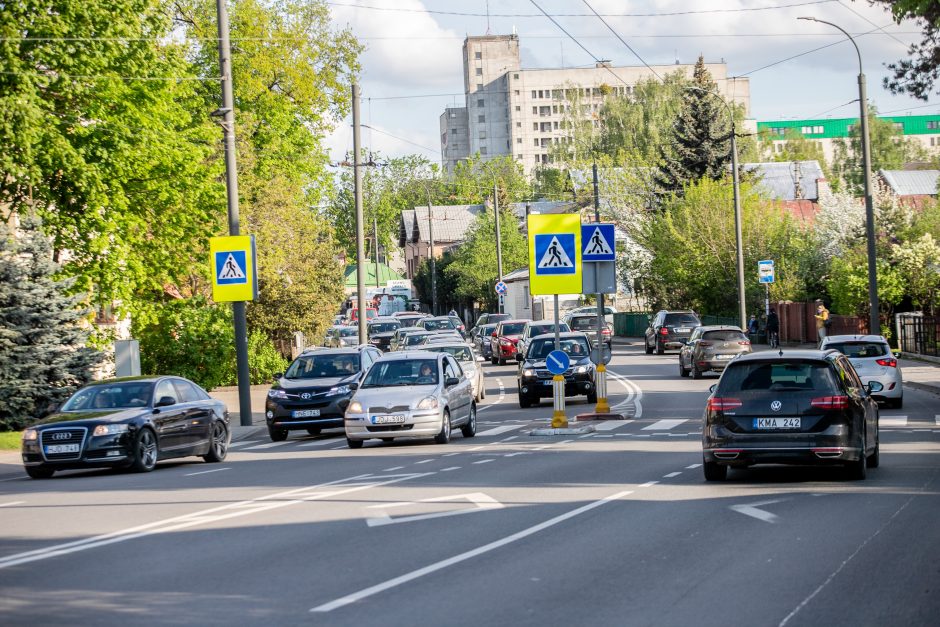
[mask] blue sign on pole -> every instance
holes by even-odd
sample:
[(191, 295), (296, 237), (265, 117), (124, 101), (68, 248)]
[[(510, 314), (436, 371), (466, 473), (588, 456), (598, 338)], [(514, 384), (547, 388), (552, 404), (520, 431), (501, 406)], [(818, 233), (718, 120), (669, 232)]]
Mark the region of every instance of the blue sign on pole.
[(575, 264), (576, 257), (575, 250), (575, 235), (571, 233), (557, 233), (553, 234), (536, 234), (534, 238), (535, 258), (535, 275), (555, 275), (576, 274), (577, 270)]
[(558, 350), (554, 350), (546, 357), (546, 365), (550, 373), (557, 375), (563, 374), (570, 366), (570, 359), (566, 352)]
[(495, 289), (496, 293), (501, 295), (505, 293), (507, 290), (507, 284), (502, 281), (498, 281), (495, 285)]
[(599, 223), (589, 223), (581, 225), (582, 261), (588, 262), (605, 261), (615, 261), (615, 228), (613, 224)]
[(759, 283), (775, 283), (775, 266), (773, 260), (761, 260), (758, 265), (759, 279)]

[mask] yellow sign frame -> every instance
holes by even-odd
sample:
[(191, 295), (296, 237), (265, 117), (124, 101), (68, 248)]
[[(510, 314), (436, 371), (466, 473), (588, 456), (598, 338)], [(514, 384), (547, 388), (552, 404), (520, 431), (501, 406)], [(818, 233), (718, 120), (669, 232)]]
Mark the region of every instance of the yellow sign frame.
[(220, 302), (254, 301), (258, 296), (255, 242), (254, 235), (240, 235), (238, 236), (223, 236), (210, 238), (210, 247), (209, 264), (212, 277), (212, 286), (213, 300)]
[[(530, 293), (534, 295), (567, 294), (578, 294), (582, 293), (581, 220), (579, 213), (572, 214), (542, 215), (529, 215), (527, 221), (529, 256), (529, 279)], [(548, 236), (546, 235), (562, 236), (563, 242), (570, 242), (573, 236), (573, 252), (566, 246), (565, 256), (573, 263), (573, 271), (562, 274), (555, 273), (549, 274), (538, 274), (539, 261), (537, 252), (545, 245), (537, 246), (537, 236)], [(539, 237), (541, 242), (547, 241)]]

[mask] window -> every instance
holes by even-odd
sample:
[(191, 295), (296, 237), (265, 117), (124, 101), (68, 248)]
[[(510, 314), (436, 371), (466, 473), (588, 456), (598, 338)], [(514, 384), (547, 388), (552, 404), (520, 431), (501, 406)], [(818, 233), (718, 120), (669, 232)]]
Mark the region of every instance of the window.
[(484, 107), (485, 105), (485, 100), (483, 99), (478, 99), (477, 102), (477, 107), (480, 108)]
[(480, 149), (480, 154), (483, 155), (487, 155), (488, 151), (486, 146), (481, 146)]
[(480, 51), (475, 51), (474, 56), (476, 60), (481, 60), (482, 58), (482, 52)]
[(536, 90), (532, 90), (531, 93), (531, 98), (533, 99), (537, 98), (537, 92)]
[(523, 155), (521, 154), (517, 154), (516, 157), (518, 160), (522, 160), (523, 159)]
[(511, 148), (511, 144), (510, 140), (507, 140), (506, 143), (506, 150), (510, 150)]
[(534, 141), (534, 146), (538, 147), (539, 145), (539, 140), (540, 139), (536, 138), (532, 141)]
[(940, 129), (940, 121), (927, 121), (927, 129), (931, 130), (935, 130)]
[(476, 76), (482, 76), (483, 73), (482, 68), (476, 68), (475, 72), (476, 74)]
[(516, 128), (521, 128), (521, 121), (517, 121), (516, 124)]
[(169, 379), (164, 379), (157, 384), (154, 395), (155, 402), (159, 402), (164, 397), (171, 397), (174, 403), (179, 402), (177, 392)]
[(559, 123), (560, 122), (556, 121), (553, 123), (554, 127), (553, 125), (554, 130), (558, 130), (559, 128)]
[(484, 123), (485, 121), (485, 115), (479, 115), (478, 118), (478, 123)]
[(519, 78), (519, 74), (518, 73), (514, 73), (513, 75), (513, 79), (516, 80), (520, 79)]
[(543, 90), (539, 90), (538, 92), (538, 96), (540, 99), (544, 97), (543, 94)]
[(521, 106), (517, 105), (515, 107), (515, 111), (517, 112), (521, 112)]
[(537, 122), (533, 122), (533, 131), (538, 131), (538, 124)]
[(533, 115), (537, 115), (538, 113), (538, 107), (534, 106), (532, 108), (532, 113)]
[(174, 378), (173, 383), (181, 403), (186, 403), (201, 400), (201, 395), (199, 395), (190, 383), (186, 381)]
[(520, 90), (516, 89), (518, 90), (514, 90), (514, 95), (516, 96), (520, 96)]
[(516, 140), (516, 142), (520, 144), (522, 143), (522, 139), (521, 137), (517, 137)]
[(456, 112), (453, 112), (453, 111), (449, 113), (449, 117), (451, 118), (455, 118), (457, 117)]
[(486, 131), (482, 130), (480, 131), (479, 132), (479, 138), (482, 139), (486, 139)]
[(541, 106), (543, 107), (539, 107), (538, 115), (542, 116), (547, 116), (551, 115), (551, 107), (549, 106)]

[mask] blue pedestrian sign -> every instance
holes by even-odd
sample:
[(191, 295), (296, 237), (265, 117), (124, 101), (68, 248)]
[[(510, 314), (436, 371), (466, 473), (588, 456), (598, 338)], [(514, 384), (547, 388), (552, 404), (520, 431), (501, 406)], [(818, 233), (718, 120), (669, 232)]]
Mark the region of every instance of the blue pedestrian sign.
[(506, 293), (507, 289), (508, 289), (506, 283), (502, 281), (498, 281), (495, 285), (495, 289), (496, 293), (501, 295)]
[(615, 261), (615, 228), (613, 224), (589, 223), (581, 225), (582, 260), (586, 262)]
[(763, 260), (758, 263), (759, 282), (762, 284), (774, 283), (775, 279), (775, 269), (773, 260)]
[(554, 350), (546, 357), (546, 365), (550, 373), (554, 375), (560, 375), (567, 371), (570, 366), (570, 359), (567, 353), (559, 350)]
[(534, 241), (536, 265), (535, 269), (536, 275), (561, 275), (576, 274), (576, 266), (575, 235), (571, 233), (560, 233), (552, 234), (536, 234)]
[(247, 284), (248, 281), (246, 267), (247, 269), (246, 261), (247, 255), (245, 250), (233, 250), (215, 252), (215, 267), (218, 273), (216, 281), (218, 285), (226, 285)]

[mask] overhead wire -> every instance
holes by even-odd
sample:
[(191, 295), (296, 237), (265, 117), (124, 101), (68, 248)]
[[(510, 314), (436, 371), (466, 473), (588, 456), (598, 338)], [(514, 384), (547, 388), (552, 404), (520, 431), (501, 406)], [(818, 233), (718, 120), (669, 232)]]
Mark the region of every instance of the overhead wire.
[(583, 0), (583, 2), (594, 14), (601, 22), (606, 27), (610, 30), (613, 35), (617, 37), (637, 59), (661, 81), (665, 81), (659, 73), (648, 64), (643, 57), (632, 48), (611, 26), (590, 4), (587, 0)]

